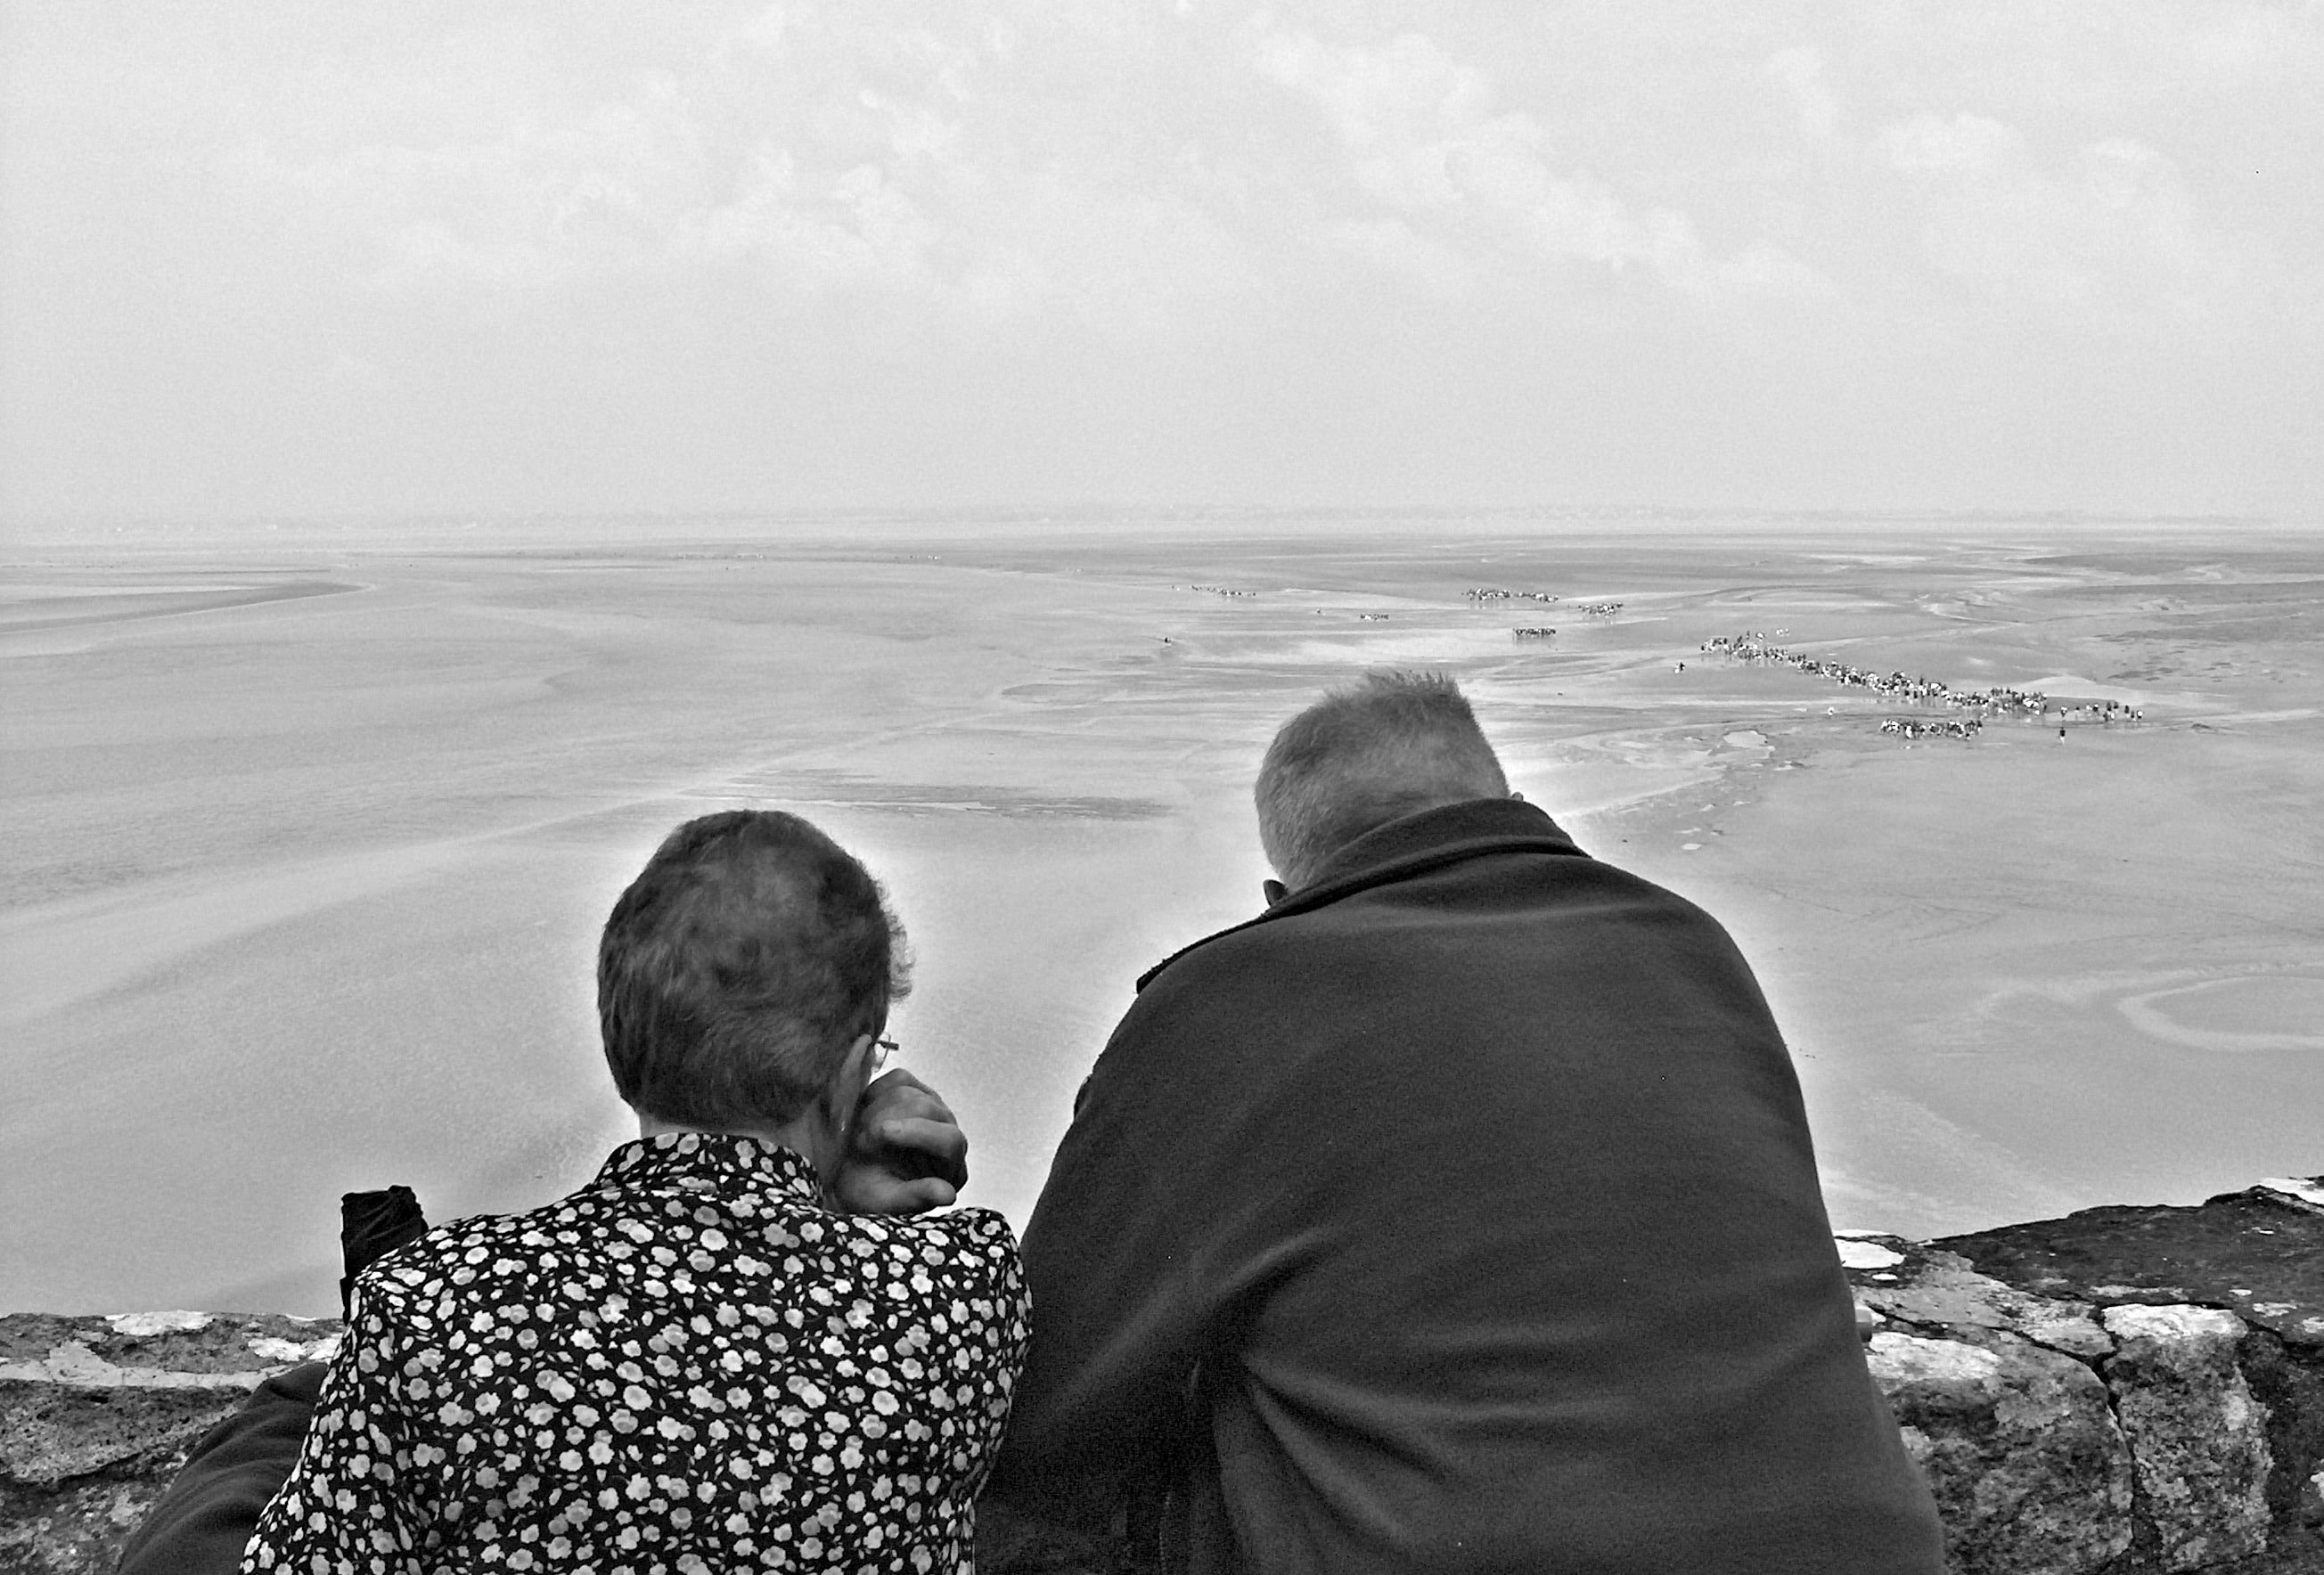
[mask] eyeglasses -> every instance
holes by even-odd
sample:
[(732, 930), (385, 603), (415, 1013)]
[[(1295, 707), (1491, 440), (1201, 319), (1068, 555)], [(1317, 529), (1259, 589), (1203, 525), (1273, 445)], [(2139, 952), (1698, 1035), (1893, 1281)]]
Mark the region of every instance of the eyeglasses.
[(875, 1039), (872, 1043), (869, 1071), (874, 1077), (884, 1068), (890, 1058), (901, 1051), (898, 1042), (890, 1039)]

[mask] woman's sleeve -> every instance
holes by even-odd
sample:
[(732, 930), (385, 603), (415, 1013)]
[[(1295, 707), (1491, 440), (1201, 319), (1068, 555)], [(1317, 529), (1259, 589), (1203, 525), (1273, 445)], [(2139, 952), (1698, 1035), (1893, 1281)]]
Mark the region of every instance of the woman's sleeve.
[(1015, 1386), (1024, 1364), (1029, 1335), (1029, 1304), (1015, 1238), (1004, 1218), (983, 1209), (970, 1209), (932, 1217), (946, 1258), (930, 1312), (942, 1309), (953, 1332), (953, 1349), (943, 1368), (931, 1377), (938, 1389), (949, 1391), (945, 1413), (959, 1423), (947, 1472), (959, 1514), (966, 1521), (1001, 1445)]
[(262, 1515), (242, 1561), (244, 1572), (330, 1569), (349, 1575), (414, 1570), (428, 1515), (414, 1499), (413, 1430), (401, 1384), (399, 1340), (392, 1297), (369, 1277), (357, 1287), (354, 1317), (327, 1378), (296, 1469)]

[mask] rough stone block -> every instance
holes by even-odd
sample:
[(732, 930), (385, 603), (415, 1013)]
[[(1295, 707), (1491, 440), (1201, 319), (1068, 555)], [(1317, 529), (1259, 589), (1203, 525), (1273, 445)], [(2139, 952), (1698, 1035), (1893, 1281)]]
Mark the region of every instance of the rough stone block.
[(21, 1314), (0, 1317), (0, 1575), (106, 1575), (114, 1567), (120, 1542), (141, 1522), (195, 1441), (238, 1405), (259, 1380), (295, 1361), (317, 1359), (328, 1350), (339, 1326), (270, 1315), (165, 1312), (103, 1317)]
[(75, 1483), (49, 1493), (23, 1493), (0, 1483), (0, 1575), (110, 1575), (115, 1565), (120, 1544), (148, 1514), (167, 1486), (167, 1473), (145, 1477), (100, 1478)]
[(1947, 1528), (1950, 1567), (1960, 1575), (2079, 1575), (2100, 1570), (2130, 1548), (2133, 1469), (2128, 1445), (2109, 1408), (2107, 1388), (2084, 1363), (2006, 1331), (1984, 1331), (1978, 1345), (1891, 1331), (1876, 1334), (1868, 1346), (1868, 1364), (1901, 1424), (1908, 1449), (1925, 1473)]
[(2324, 1186), (2289, 1178), (2213, 1198), (2198, 1207), (2099, 1207), (2052, 1220), (1941, 1239), (1930, 1246), (1959, 1254), (1981, 1272), (2037, 1294), (2093, 1303), (2206, 1303), (2232, 1308), (2245, 1320), (2275, 1333), (2290, 1346), (2324, 1353), (2324, 1210), (2292, 1187), (2324, 1193)]
[[(2266, 1489), (2271, 1514), (2278, 1526), (2303, 1528), (2311, 1537), (2324, 1537), (2324, 1364), (2297, 1360), (2281, 1339), (2267, 1330), (2250, 1329), (2238, 1346), (2237, 1360), (2251, 1392), (2267, 1416), (2266, 1437), (2273, 1463)], [(2324, 1572), (2324, 1541), (2316, 1547), (2318, 1570)]]
[[(2010, 1332), (2048, 1348), (2089, 1360), (2110, 1353), (2113, 1342), (2086, 1303), (2033, 1294), (1977, 1272), (1960, 1256), (1894, 1238), (1859, 1238), (1840, 1244), (1858, 1303), (1878, 1313), (1884, 1322), (1933, 1334), (1978, 1328)], [(1886, 1261), (1874, 1267), (1862, 1267), (1861, 1248), (1879, 1245)], [(1849, 1248), (1858, 1248), (1859, 1262), (1849, 1262)]]
[(2190, 1305), (2123, 1305), (2108, 1309), (2102, 1317), (2117, 1347), (2105, 1369), (2120, 1422), (2133, 1451), (2143, 1515), (2155, 1529), (2161, 1569), (2171, 1571), (2192, 1570), (2266, 1551), (2270, 1517), (2266, 1489), (2273, 1462), (2266, 1436), (2267, 1414), (2252, 1395), (2236, 1358), (2247, 1327), (2231, 1312)]

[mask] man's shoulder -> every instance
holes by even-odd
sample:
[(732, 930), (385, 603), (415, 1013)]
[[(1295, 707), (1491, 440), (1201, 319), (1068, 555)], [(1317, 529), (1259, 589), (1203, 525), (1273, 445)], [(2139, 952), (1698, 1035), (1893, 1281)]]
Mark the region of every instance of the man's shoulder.
[[(1687, 898), (1620, 866), (1582, 855), (1527, 857), (1543, 850), (1510, 849), (1498, 868), (1489, 851), (1400, 878), (1355, 887), (1316, 906), (1274, 910), (1194, 941), (1152, 966), (1139, 980), (1141, 998), (1167, 981), (1176, 990), (1213, 991), (1243, 984), (1262, 990), (1278, 986), (1284, 966), (1341, 945), (1363, 946), (1383, 933), (1416, 934), (1434, 918), (1444, 928), (1467, 927), (1478, 914), (1488, 911), (1504, 922), (1518, 926), (1601, 921), (1620, 909), (1719, 928), (1716, 919)], [(1510, 883), (1509, 872), (1520, 870), (1521, 886)]]

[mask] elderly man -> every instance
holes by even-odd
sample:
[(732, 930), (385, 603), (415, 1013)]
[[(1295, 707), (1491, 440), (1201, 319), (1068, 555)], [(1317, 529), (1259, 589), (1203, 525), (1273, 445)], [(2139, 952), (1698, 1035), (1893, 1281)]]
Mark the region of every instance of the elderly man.
[(124, 1570), (348, 1571), (955, 1569), (971, 1559), (973, 1497), (997, 1446), (1026, 1336), (1022, 1283), (1008, 1224), (983, 1210), (904, 1217), (954, 1196), (951, 1181), (918, 1175), (922, 1150), (958, 1164), (958, 1135), (937, 1102), (891, 1083), (879, 1138), (860, 1133), (890, 1005), (906, 988), (900, 930), (864, 868), (803, 819), (739, 810), (699, 818), (673, 832), (613, 908), (599, 949), (599, 1011), (607, 1065), (641, 1128), (579, 1192), (528, 1213), (457, 1221), (389, 1254), (357, 1277), (347, 1336), (319, 1391), (277, 1387), (206, 1444), (124, 1563)]
[(1286, 724), (1268, 752), (1255, 789), (1271, 906), (1257, 919), (1194, 944), (1153, 971), (1088, 1078), (1024, 1241), (1034, 1303), (1033, 1348), (990, 1496), (1023, 1511), (1157, 1541), (1165, 1566), (1199, 1571), (1582, 1570), (1597, 1575), (1937, 1575), (1941, 1540), (1932, 1502), (1867, 1371), (1821, 1201), (1802, 1102), (1785, 1048), (1748, 965), (1720, 926), (1687, 901), (1582, 853), (1546, 815), (1517, 799), (1456, 686), (1441, 677), (1386, 673), (1330, 695)]

